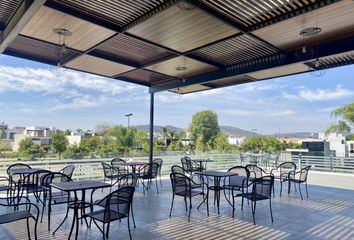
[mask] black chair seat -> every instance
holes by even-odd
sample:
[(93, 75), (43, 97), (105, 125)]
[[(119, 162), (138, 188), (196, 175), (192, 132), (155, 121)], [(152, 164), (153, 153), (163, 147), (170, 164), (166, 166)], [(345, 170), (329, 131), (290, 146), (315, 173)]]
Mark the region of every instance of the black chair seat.
[(24, 219), (30, 218), (34, 218), (30, 211), (24, 210), (20, 211), (17, 211), (6, 214), (0, 215), (0, 224), (8, 223), (11, 222)]
[(295, 183), (305, 183), (305, 181), (297, 179), (288, 179), (287, 181)]
[(118, 212), (110, 210), (108, 214), (106, 211), (106, 215), (109, 215), (109, 218), (105, 219), (104, 218), (105, 214), (105, 210), (104, 209), (100, 210), (85, 214), (84, 218), (86, 216), (104, 223), (108, 223), (113, 221), (116, 220), (122, 219), (128, 216), (127, 214), (122, 214)]
[(192, 190), (189, 192), (190, 191), (185, 191), (184, 189), (179, 191), (177, 188), (175, 195), (181, 196), (192, 197), (199, 195), (202, 195), (203, 193), (202, 191)]
[(252, 201), (256, 201), (270, 199), (268, 198), (270, 197), (259, 194), (250, 193), (246, 193), (242, 195), (244, 196), (244, 197)]

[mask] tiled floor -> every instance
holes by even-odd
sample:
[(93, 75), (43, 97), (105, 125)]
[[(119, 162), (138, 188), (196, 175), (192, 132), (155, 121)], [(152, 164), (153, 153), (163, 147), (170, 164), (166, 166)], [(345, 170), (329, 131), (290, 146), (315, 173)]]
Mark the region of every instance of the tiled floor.
[[(354, 191), (345, 189), (313, 185), (309, 185), (310, 198), (301, 201), (299, 194), (292, 191), (290, 195), (285, 192), (281, 198), (277, 194), (273, 201), (274, 224), (271, 220), (267, 201), (257, 204), (256, 215), (256, 226), (252, 222), (251, 206), (246, 203), (243, 212), (238, 204), (235, 219), (231, 217), (231, 208), (222, 196), (221, 201), (221, 207), (219, 216), (212, 201), (210, 201), (210, 217), (207, 216), (205, 206), (203, 206), (197, 211), (196, 207), (201, 198), (195, 198), (190, 222), (188, 222), (182, 198), (176, 198), (172, 218), (168, 217), (171, 200), (170, 183), (166, 178), (163, 182), (162, 191), (158, 195), (154, 186), (144, 197), (141, 186), (138, 187), (134, 198), (134, 209), (137, 228), (132, 228), (132, 236), (134, 240), (147, 239), (179, 239), (183, 240), (210, 239), (265, 239), (269, 240), (288, 239), (335, 239), (339, 240), (354, 239)], [(27, 239), (25, 221), (21, 221), (0, 226), (0, 239)], [(51, 232), (46, 231), (48, 224), (44, 221), (38, 225), (39, 239), (66, 239), (71, 225), (71, 212), (70, 217), (61, 229), (53, 237)], [(120, 222), (111, 223), (110, 235), (109, 239), (129, 239), (126, 221), (125, 219)], [(89, 230), (85, 224), (80, 226), (79, 239), (102, 239), (102, 235), (94, 224)], [(53, 210), (52, 230), (58, 225), (64, 216), (65, 210), (64, 206), (56, 206)], [(100, 197), (107, 194), (108, 190), (97, 192)], [(276, 194), (279, 193), (278, 183), (276, 183)]]

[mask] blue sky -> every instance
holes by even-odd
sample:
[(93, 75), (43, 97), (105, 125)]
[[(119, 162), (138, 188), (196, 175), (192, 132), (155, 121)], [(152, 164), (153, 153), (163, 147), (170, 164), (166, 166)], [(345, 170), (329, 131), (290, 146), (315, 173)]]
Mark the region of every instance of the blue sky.
[[(219, 89), (181, 96), (168, 92), (156, 93), (155, 98), (155, 125), (172, 125), (183, 128), (187, 127), (194, 113), (201, 110), (209, 109), (215, 111), (218, 115), (219, 124), (237, 127), (247, 130), (256, 129), (260, 133), (266, 133), (308, 131), (320, 132), (324, 130), (330, 121), (335, 120), (330, 117), (330, 111), (334, 108), (353, 101), (354, 93), (353, 75), (354, 66), (348, 66), (328, 70), (323, 77), (315, 77), (308, 73)], [(52, 126), (62, 129), (93, 129), (97, 125), (103, 123), (127, 125), (126, 113), (133, 113), (131, 121), (132, 125), (149, 124), (149, 96), (147, 88), (124, 82), (68, 70), (62, 78), (55, 78), (46, 65), (0, 54), (0, 120), (12, 126)]]

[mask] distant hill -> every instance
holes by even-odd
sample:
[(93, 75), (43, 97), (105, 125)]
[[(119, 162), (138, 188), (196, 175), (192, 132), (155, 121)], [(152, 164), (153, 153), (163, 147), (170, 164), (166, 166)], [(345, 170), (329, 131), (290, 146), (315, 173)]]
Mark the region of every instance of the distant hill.
[[(170, 130), (173, 130), (179, 132), (185, 131), (185, 129), (180, 128), (173, 126), (168, 125), (164, 126), (156, 125), (154, 127), (154, 131), (162, 131), (162, 130), (164, 127)], [(135, 125), (134, 127), (140, 130), (150, 131), (149, 130), (149, 125)]]
[(270, 136), (275, 136), (281, 138), (318, 138), (318, 133), (308, 132), (297, 132), (293, 133), (286, 133), (274, 134)]
[[(249, 131), (235, 127), (229, 126), (219, 126), (221, 131), (226, 134), (229, 135), (240, 137), (245, 137), (258, 135), (260, 134), (250, 131)], [(284, 133), (268, 135), (269, 136), (273, 136), (281, 138), (318, 138), (318, 133), (306, 132), (296, 132), (294, 133)], [(179, 132), (186, 131), (186, 129), (181, 128), (169, 125), (163, 126), (159, 125), (155, 125), (154, 127), (154, 131), (158, 131), (162, 132), (162, 129), (165, 127), (170, 130), (173, 130)], [(142, 130), (149, 131), (149, 125), (135, 125), (136, 129)]]
[(240, 137), (244, 137), (258, 135), (257, 133), (250, 131), (245, 130), (238, 128), (230, 126), (219, 126), (221, 131), (226, 134)]
[[(239, 136), (239, 137), (248, 136), (252, 136), (256, 134), (256, 133), (238, 128), (229, 126), (220, 126), (220, 130), (224, 133), (228, 135)], [(186, 131), (186, 129), (181, 128), (173, 126), (168, 125), (166, 126), (155, 125), (154, 127), (154, 131), (162, 131), (162, 130), (165, 126), (167, 129), (177, 131), (177, 132)], [(137, 125), (133, 127), (135, 127), (140, 130), (150, 131), (149, 130), (149, 125)]]

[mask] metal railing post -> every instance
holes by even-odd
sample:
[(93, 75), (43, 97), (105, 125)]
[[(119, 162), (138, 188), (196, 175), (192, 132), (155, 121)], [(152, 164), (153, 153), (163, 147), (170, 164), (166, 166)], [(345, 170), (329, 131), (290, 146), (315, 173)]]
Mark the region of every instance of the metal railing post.
[(330, 171), (333, 172), (333, 154), (330, 154)]
[(301, 153), (299, 153), (298, 158), (298, 169), (301, 169), (301, 163), (302, 157)]

